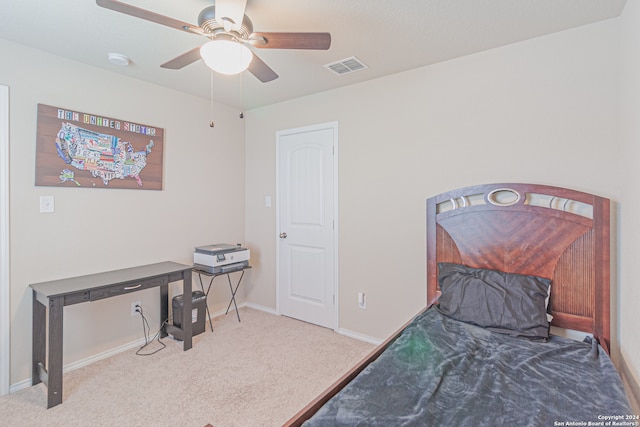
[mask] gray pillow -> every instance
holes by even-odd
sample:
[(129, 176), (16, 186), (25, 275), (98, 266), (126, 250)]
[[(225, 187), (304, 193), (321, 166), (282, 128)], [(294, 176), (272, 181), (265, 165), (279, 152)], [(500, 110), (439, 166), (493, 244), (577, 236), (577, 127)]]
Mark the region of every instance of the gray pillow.
[(549, 324), (546, 314), (546, 301), (552, 280), (544, 278), (470, 267), (464, 265), (449, 263), (438, 263), (438, 278), (442, 294), (438, 301), (438, 307), (441, 312), (454, 319), (474, 324), (499, 333), (536, 340), (548, 340)]

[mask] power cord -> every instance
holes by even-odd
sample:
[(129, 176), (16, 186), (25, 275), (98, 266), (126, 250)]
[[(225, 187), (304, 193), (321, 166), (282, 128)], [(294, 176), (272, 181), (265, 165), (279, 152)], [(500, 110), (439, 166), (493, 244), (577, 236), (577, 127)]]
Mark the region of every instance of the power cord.
[[(169, 319), (165, 320), (160, 326), (158, 331), (153, 338), (149, 339), (150, 326), (145, 316), (144, 316), (142, 307), (140, 305), (136, 305), (136, 310), (140, 315), (142, 320), (143, 332), (145, 339), (145, 344), (140, 347), (136, 352), (136, 355), (143, 356), (149, 356), (154, 354), (166, 348), (166, 344), (163, 343), (160, 338), (160, 333), (165, 325), (167, 324)], [(150, 353), (142, 353), (142, 350), (151, 344), (156, 338), (161, 347)]]

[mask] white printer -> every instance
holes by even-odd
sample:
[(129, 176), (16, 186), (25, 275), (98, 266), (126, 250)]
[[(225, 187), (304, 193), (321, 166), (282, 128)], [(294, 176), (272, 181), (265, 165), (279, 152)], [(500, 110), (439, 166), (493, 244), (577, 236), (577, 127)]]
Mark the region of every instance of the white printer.
[(194, 268), (213, 274), (224, 273), (235, 271), (248, 267), (250, 256), (249, 250), (238, 245), (224, 244), (215, 244), (206, 246), (196, 247), (194, 253)]

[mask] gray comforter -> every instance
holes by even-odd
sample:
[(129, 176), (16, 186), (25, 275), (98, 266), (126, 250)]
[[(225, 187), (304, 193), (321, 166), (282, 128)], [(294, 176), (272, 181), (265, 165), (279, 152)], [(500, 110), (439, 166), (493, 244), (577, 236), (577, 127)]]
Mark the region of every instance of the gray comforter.
[(387, 350), (344, 389), (317, 412), (304, 426), (547, 426), (588, 425), (588, 421), (607, 423), (608, 417), (630, 415), (631, 411), (619, 377), (608, 356), (594, 340), (579, 342), (554, 336), (546, 343), (534, 342), (497, 333), (446, 317), (433, 307), (414, 320)]

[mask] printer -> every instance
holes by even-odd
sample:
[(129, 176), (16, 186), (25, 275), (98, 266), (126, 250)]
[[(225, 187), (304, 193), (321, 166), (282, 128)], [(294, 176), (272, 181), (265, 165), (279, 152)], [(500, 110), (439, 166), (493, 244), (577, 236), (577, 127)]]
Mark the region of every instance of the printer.
[(240, 244), (235, 245), (229, 244), (213, 244), (206, 246), (196, 247), (194, 253), (194, 267), (199, 270), (212, 274), (218, 274), (241, 270), (249, 266), (250, 252), (249, 250), (240, 246)]

